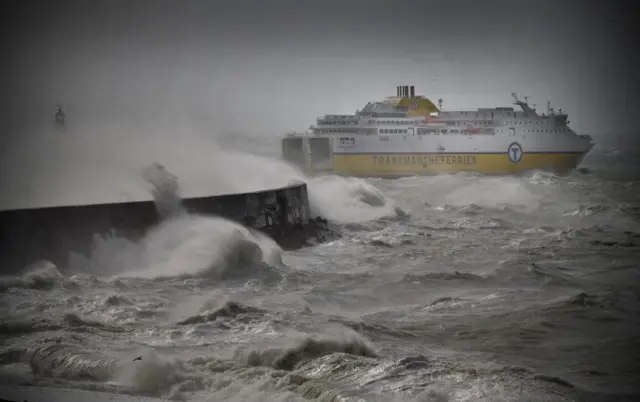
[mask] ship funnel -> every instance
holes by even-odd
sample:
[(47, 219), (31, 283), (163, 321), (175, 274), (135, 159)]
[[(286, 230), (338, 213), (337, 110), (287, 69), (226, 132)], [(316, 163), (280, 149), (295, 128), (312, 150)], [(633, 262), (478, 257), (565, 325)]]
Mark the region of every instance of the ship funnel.
[(413, 98), (415, 97), (415, 86), (410, 86), (410, 97)]
[(409, 86), (404, 86), (404, 96), (405, 98), (409, 96)]
[(396, 87), (397, 91), (397, 97), (401, 97), (401, 87), (399, 86)]

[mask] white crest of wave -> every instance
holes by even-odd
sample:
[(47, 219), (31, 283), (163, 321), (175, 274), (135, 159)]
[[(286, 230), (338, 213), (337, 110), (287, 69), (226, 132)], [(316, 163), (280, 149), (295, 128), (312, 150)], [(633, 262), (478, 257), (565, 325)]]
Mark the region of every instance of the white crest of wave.
[(358, 223), (396, 215), (397, 208), (394, 203), (383, 194), (378, 188), (359, 178), (344, 178), (336, 176), (319, 176), (308, 181), (309, 196), (313, 214), (341, 223)]
[(152, 229), (138, 242), (132, 242), (119, 238), (109, 238), (97, 241), (90, 259), (76, 256), (70, 267), (74, 271), (87, 271), (101, 275), (116, 275), (120, 277), (138, 277), (153, 278), (191, 276), (203, 276), (215, 278), (221, 278), (243, 265), (265, 263), (273, 266), (279, 264), (282, 250), (272, 239), (263, 234), (222, 218), (188, 214), (181, 214), (168, 218)]
[(444, 204), (459, 207), (474, 205), (491, 208), (506, 206), (519, 206), (531, 211), (537, 210), (541, 206), (542, 198), (539, 194), (533, 192), (528, 189), (525, 182), (515, 177), (491, 177), (464, 174), (442, 175), (429, 178), (425, 178), (425, 187), (429, 188), (424, 200), (433, 205)]
[(41, 288), (53, 285), (58, 281), (64, 278), (63, 276), (55, 265), (49, 261), (41, 260), (33, 263), (26, 267), (23, 273), (19, 276), (0, 276), (0, 290), (3, 290), (14, 287), (35, 288)]
[(131, 274), (155, 277), (188, 274), (221, 276), (238, 264), (263, 262), (272, 265), (279, 263), (282, 250), (272, 239), (256, 231), (252, 231), (226, 219), (193, 215), (181, 215), (164, 221), (147, 235), (143, 241), (144, 251), (144, 263), (147, 268)]

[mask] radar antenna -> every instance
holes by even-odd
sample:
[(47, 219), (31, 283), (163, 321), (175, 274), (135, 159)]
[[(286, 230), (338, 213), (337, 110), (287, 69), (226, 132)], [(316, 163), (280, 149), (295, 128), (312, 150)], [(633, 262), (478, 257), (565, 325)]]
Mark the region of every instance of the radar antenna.
[(535, 116), (535, 104), (533, 110), (530, 106), (529, 108), (528, 100), (529, 96), (524, 96), (525, 102), (520, 101), (520, 100), (515, 92), (511, 92), (512, 96), (515, 100), (514, 106), (515, 105), (517, 105), (521, 107), (525, 114), (525, 116), (529, 114), (534, 114)]
[(520, 105), (528, 105), (528, 100), (529, 96), (524, 96), (524, 103), (518, 98), (517, 93), (513, 92), (511, 92), (513, 99), (514, 97), (515, 103), (513, 104)]

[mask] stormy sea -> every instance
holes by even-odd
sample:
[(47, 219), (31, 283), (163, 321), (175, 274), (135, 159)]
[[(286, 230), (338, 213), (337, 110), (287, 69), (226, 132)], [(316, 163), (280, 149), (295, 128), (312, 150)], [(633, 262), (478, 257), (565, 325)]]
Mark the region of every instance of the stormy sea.
[(216, 217), (180, 214), (157, 225), (137, 244), (118, 238), (97, 238), (91, 256), (75, 255), (68, 267), (40, 261), (0, 280), (0, 398), (29, 399), (31, 390), (64, 392), (68, 400), (100, 400), (96, 390), (127, 401), (155, 398), (185, 401), (577, 401), (636, 400), (640, 374), (640, 274), (640, 173), (635, 165), (640, 155), (636, 147), (600, 146), (590, 153), (579, 169), (564, 177), (536, 171), (514, 178), (461, 174), (391, 180), (329, 177), (303, 178), (308, 183), (312, 209), (338, 227), (341, 238), (292, 252), (284, 252), (269, 238), (252, 235), (235, 224)]

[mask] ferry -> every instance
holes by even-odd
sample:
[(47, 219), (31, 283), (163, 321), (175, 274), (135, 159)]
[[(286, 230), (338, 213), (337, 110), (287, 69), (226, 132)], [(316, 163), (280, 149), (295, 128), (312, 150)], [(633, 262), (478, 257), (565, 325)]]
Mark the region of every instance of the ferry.
[(444, 111), (441, 98), (437, 106), (427, 97), (415, 94), (415, 86), (397, 86), (397, 95), (378, 101), (369, 102), (354, 114), (326, 115), (317, 118), (317, 123), (303, 133), (289, 133), (281, 139), (281, 150), (283, 159), (298, 166), (308, 174), (331, 174), (360, 177), (399, 177), (464, 172), (473, 172), (487, 174), (515, 174), (536, 170), (565, 174), (576, 168), (595, 144), (590, 136), (576, 134), (569, 126), (568, 115), (560, 109), (555, 112), (548, 101), (546, 113), (538, 114), (534, 104), (530, 107), (526, 96), (522, 102), (516, 93), (511, 93), (519, 110), (509, 107), (478, 108), (472, 111), (458, 110)]

